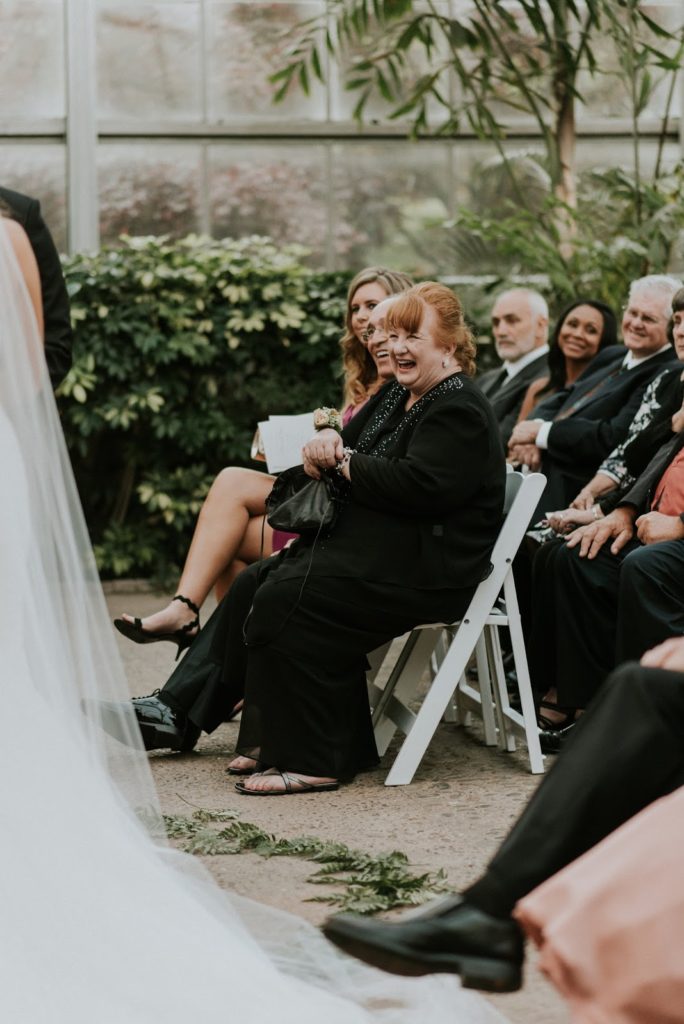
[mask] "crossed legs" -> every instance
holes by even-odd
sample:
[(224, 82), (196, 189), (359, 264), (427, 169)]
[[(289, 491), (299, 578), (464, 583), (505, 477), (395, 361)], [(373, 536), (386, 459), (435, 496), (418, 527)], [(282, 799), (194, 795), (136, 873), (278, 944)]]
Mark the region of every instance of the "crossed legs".
[[(217, 475), (203, 504), (176, 592), (183, 595), (200, 607), (214, 586), (217, 600), (221, 600), (238, 574), (248, 565), (272, 553), (272, 530), (265, 521), (265, 501), (275, 481), (272, 476), (247, 468), (227, 467)], [(192, 610), (182, 602), (172, 600), (166, 607), (142, 620), (143, 628), (152, 632), (170, 632), (183, 626), (195, 616)], [(131, 615), (123, 615), (129, 621), (134, 621)]]

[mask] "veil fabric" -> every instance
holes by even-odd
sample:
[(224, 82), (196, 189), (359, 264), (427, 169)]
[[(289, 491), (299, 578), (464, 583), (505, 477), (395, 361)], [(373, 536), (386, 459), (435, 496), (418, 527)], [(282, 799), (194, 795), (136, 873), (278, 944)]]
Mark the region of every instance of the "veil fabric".
[(150, 771), (132, 710), (122, 712), (118, 742), (98, 727), (98, 701), (121, 701), (124, 709), (131, 707), (52, 395), (33, 310), (5, 227), (0, 217), (0, 657), (4, 727), (0, 761), (0, 1020), (36, 1024), (185, 1024), (191, 1016), (208, 1024), (226, 1024), (237, 1016), (283, 1024), (465, 1024), (496, 1024), (504, 1019), (478, 996), (463, 992), (450, 976), (405, 981), (365, 967), (337, 953), (315, 930), (293, 916), (223, 893), (194, 859), (168, 849)]

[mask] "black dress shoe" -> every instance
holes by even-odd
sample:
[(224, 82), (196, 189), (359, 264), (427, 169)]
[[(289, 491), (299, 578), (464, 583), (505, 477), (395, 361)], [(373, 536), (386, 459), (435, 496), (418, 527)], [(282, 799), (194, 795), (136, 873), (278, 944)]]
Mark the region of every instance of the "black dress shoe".
[(559, 728), (541, 728), (539, 732), (539, 738), (541, 751), (545, 754), (559, 754), (576, 725), (578, 721), (574, 720)]
[(175, 711), (161, 699), (156, 692), (145, 697), (133, 698), (132, 702), (146, 751), (169, 749), (177, 751), (189, 751), (193, 749), (201, 733), (201, 729), (188, 720), (182, 713)]
[(339, 915), (328, 920), (322, 928), (326, 937), (344, 951), (369, 964), (392, 973), (407, 976), (419, 976), (434, 973), (454, 973), (460, 975), (463, 986), (494, 992), (515, 991), (521, 987), (524, 955), (524, 939), (520, 928), (512, 919), (496, 918), (476, 908), (457, 896), (436, 901), (423, 911), (406, 915), (404, 920), (394, 922), (378, 921), (350, 915)]

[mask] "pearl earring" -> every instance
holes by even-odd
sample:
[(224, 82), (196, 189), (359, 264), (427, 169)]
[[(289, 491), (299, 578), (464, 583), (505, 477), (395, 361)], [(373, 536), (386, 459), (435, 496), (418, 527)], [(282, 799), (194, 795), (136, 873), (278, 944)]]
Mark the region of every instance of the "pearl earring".
[(449, 357), (444, 357), (442, 361), (442, 367), (445, 368), (449, 365), (450, 361)]

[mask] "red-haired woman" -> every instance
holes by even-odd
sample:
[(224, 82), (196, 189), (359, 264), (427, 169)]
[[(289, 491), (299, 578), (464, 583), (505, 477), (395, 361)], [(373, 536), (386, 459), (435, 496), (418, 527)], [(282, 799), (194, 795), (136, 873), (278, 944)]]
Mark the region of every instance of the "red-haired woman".
[(505, 468), (497, 425), (489, 404), (472, 380), (475, 348), (457, 297), (445, 286), (428, 281), (393, 299), (385, 318), (395, 382), (369, 401), (341, 434), (325, 430), (304, 448), (304, 467), (313, 478), (335, 466), (348, 485), (348, 495), (331, 536), (322, 542), (303, 537), (278, 556), (250, 567), (239, 576), (216, 614), (215, 640), (210, 658), (216, 669), (186, 712), (196, 727), (212, 732), (245, 695), (235, 770), (242, 774), (265, 767), (237, 785), (243, 794), (268, 795), (332, 789), (377, 760), (366, 693), (366, 653), (424, 620), (454, 620), (463, 614), (485, 569), (501, 521)]

